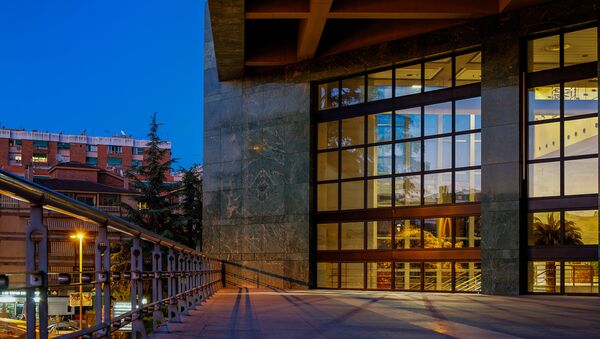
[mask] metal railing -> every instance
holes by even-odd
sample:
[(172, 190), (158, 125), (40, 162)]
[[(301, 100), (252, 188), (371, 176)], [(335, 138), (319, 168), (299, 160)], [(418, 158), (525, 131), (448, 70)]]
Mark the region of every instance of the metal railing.
[[(95, 325), (69, 334), (62, 335), (61, 338), (84, 338), (111, 337), (111, 333), (131, 324), (132, 337), (148, 337), (143, 321), (151, 318), (153, 331), (165, 330), (169, 322), (180, 322), (183, 315), (216, 292), (222, 284), (223, 262), (207, 257), (200, 252), (146, 230), (139, 226), (56, 192), (6, 171), (0, 169), (0, 193), (29, 203), (29, 219), (25, 232), (26, 259), (25, 264), (25, 300), (26, 331), (28, 339), (48, 339), (48, 290), (58, 286), (77, 287), (90, 284), (95, 291)], [(43, 208), (98, 225), (94, 245), (94, 271), (59, 273), (48, 271), (48, 228), (43, 222)], [(111, 264), (111, 246), (108, 235), (109, 231), (131, 239), (129, 270), (113, 270)], [(111, 283), (124, 282), (129, 285), (131, 311), (113, 317), (111, 310)], [(152, 270), (143, 270), (144, 247), (143, 242), (154, 244), (151, 253)], [(0, 271), (0, 289), (11, 289), (10, 274)], [(142, 303), (144, 292), (151, 292), (151, 303)], [(167, 267), (163, 270), (163, 261)], [(163, 298), (163, 289), (167, 295)], [(162, 288), (165, 282), (167, 289)]]

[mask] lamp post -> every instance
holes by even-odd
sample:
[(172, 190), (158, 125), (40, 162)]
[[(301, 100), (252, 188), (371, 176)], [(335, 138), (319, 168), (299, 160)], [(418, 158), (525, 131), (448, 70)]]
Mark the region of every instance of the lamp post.
[(82, 323), (83, 311), (83, 286), (82, 281), (83, 259), (83, 243), (84, 235), (81, 231), (76, 234), (70, 236), (70, 238), (79, 240), (79, 279), (80, 287), (79, 285), (80, 302), (79, 300), (80, 305), (80, 309), (79, 324), (80, 330), (83, 329)]

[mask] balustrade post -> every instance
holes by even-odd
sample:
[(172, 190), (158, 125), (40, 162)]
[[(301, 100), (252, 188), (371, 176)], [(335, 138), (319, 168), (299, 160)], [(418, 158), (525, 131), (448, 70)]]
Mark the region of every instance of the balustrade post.
[(162, 281), (161, 277), (162, 271), (162, 252), (159, 244), (155, 243), (153, 252), (152, 261), (152, 301), (156, 303), (153, 309), (153, 332), (168, 332), (167, 326), (162, 309)]
[(199, 304), (203, 301), (202, 300), (200, 292), (199, 275), (199, 260), (197, 256), (193, 256), (192, 262), (193, 272), (193, 296), (194, 302), (197, 306)]
[(175, 275), (176, 265), (174, 252), (172, 248), (169, 248), (167, 260), (168, 277), (168, 293), (169, 297), (168, 312), (169, 322), (176, 323), (181, 322), (181, 318), (177, 303), (178, 303), (176, 298), (177, 290)]
[(185, 293), (185, 269), (185, 254), (182, 252), (178, 252), (178, 268), (179, 272), (178, 277), (178, 292), (179, 296), (178, 301), (178, 307), (180, 314), (185, 315), (189, 315), (188, 307), (186, 298)]
[[(43, 223), (43, 208), (41, 204), (32, 204), (30, 206), (30, 218), (26, 227), (26, 260), (25, 264), (26, 274), (26, 317), (27, 339), (36, 339), (36, 311), (35, 290), (39, 289), (39, 339), (48, 339), (48, 305), (47, 301), (48, 289), (48, 232), (46, 227)], [(36, 266), (36, 258), (38, 263)]]
[(185, 284), (186, 293), (185, 296), (186, 304), (189, 310), (195, 310), (195, 304), (193, 296), (194, 291), (193, 290), (193, 272), (192, 265), (191, 254), (187, 254), (185, 257), (185, 269), (186, 273)]
[(110, 276), (110, 244), (107, 235), (107, 224), (99, 224), (98, 233), (96, 238), (95, 265), (96, 277), (95, 290), (96, 292), (95, 297), (96, 313), (95, 311), (96, 324), (104, 323), (107, 326), (103, 333), (102, 337), (110, 337)]
[(143, 306), (141, 301), (143, 296), (142, 279), (142, 249), (140, 245), (140, 237), (133, 238), (133, 245), (131, 249), (131, 308), (133, 312), (132, 317), (132, 337), (136, 337), (139, 333), (143, 338), (147, 338), (142, 316), (143, 316)]

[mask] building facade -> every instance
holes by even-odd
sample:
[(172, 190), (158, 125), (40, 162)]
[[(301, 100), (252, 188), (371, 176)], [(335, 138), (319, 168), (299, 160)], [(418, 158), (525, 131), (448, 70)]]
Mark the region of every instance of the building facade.
[[(227, 261), (227, 282), (237, 285), (294, 288), (329, 288), (522, 294), (529, 293), (598, 295), (599, 234), (598, 229), (598, 22), (600, 7), (597, 1), (517, 1), (489, 12), (482, 11), (458, 21), (436, 21), (426, 29), (419, 26), (389, 26), (390, 12), (369, 10), (357, 13), (335, 0), (319, 15), (317, 1), (299, 9), (273, 8), (260, 1), (236, 1), (226, 4), (209, 1), (205, 46), (204, 223), (204, 250)], [(262, 42), (252, 35), (279, 26), (283, 32), (290, 18), (296, 19), (298, 40), (293, 59), (276, 54), (278, 33)], [(314, 29), (320, 22), (324, 33), (309, 57), (305, 55), (308, 25)], [(369, 17), (371, 21), (353, 21), (354, 28), (330, 21), (348, 19), (350, 15)], [(403, 20), (421, 18), (417, 10), (393, 13)], [(451, 7), (461, 3), (463, 11), (474, 10), (475, 3), (455, 1), (443, 5)], [(427, 15), (443, 12), (441, 5), (431, 1)], [(377, 36), (375, 27), (388, 27), (391, 33)], [(359, 30), (361, 24), (370, 25), (366, 33)]]

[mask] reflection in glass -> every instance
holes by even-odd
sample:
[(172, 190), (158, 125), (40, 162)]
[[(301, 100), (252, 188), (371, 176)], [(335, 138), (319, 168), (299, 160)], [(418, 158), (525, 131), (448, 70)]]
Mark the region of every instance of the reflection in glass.
[(565, 293), (582, 294), (598, 294), (598, 261), (583, 261), (579, 262), (569, 261), (564, 262), (564, 285)]
[(455, 167), (459, 168), (462, 167), (468, 167), (477, 166), (481, 165), (481, 133), (473, 133), (460, 135), (455, 136)]
[(594, 194), (598, 193), (598, 158), (592, 158), (590, 159), (572, 160), (564, 162), (564, 194), (567, 195), (590, 194)]
[(528, 130), (529, 160), (538, 159), (546, 159), (560, 156), (560, 122), (553, 122), (551, 123), (547, 123), (532, 125), (529, 126)]
[(529, 121), (535, 121), (559, 118), (560, 116), (560, 100), (561, 94), (560, 89), (560, 85), (554, 84), (555, 85), (550, 85), (532, 88), (528, 89), (528, 117)]
[(452, 202), (452, 180), (451, 173), (438, 173), (434, 174), (430, 174), (424, 175), (424, 201), (426, 205), (431, 204), (444, 204)]
[(477, 97), (473, 98), (455, 101), (455, 132), (477, 129), (481, 129), (481, 97)]
[(391, 262), (372, 262), (367, 264), (367, 289), (391, 289), (392, 276), (391, 271)]
[(317, 265), (317, 287), (324, 288), (338, 288), (338, 263), (320, 262)]
[(598, 59), (598, 44), (597, 27), (566, 33), (564, 35), (564, 66), (568, 66), (578, 64), (597, 61)]
[(358, 148), (346, 149), (341, 152), (341, 175), (342, 179), (349, 178), (360, 177), (364, 176), (364, 148)]
[(364, 77), (365, 76), (361, 76), (353, 78), (342, 80), (341, 85), (341, 106), (347, 106), (365, 102)]
[(560, 67), (560, 39), (559, 35), (556, 35), (548, 37), (528, 41), (528, 71), (530, 72), (556, 68)]
[(530, 261), (528, 264), (528, 292), (537, 293), (560, 293), (560, 262), (550, 261)]
[(360, 180), (361, 181), (356, 181), (342, 182), (341, 186), (342, 190), (341, 193), (342, 197), (341, 206), (342, 210), (355, 209), (360, 209), (364, 208), (364, 181)]
[(455, 235), (455, 248), (475, 248), (480, 247), (481, 241), (480, 218), (479, 216), (468, 216), (466, 217), (460, 217), (456, 218)]
[[(528, 246), (551, 246), (560, 245), (562, 236), (561, 225), (561, 219), (560, 212), (540, 212), (536, 213), (528, 213)], [(571, 233), (575, 233), (578, 231), (574, 227), (574, 223), (565, 223), (566, 230)], [(574, 238), (565, 239), (566, 242), (575, 242), (578, 240)]]
[(338, 223), (331, 223), (329, 224), (317, 224), (317, 250), (338, 250)]
[(424, 291), (452, 291), (452, 262), (424, 262)]
[(340, 82), (336, 81), (328, 83), (319, 85), (318, 88), (319, 104), (318, 109), (322, 110), (339, 107), (339, 83)]
[(597, 124), (598, 120), (597, 116), (592, 118), (588, 118), (572, 120), (568, 120), (564, 122), (564, 141), (565, 145), (564, 152), (564, 156), (572, 156), (590, 154), (598, 154), (598, 133)]
[(384, 113), (374, 114), (367, 116), (368, 124), (368, 143), (372, 143), (379, 142), (388, 141), (392, 140), (392, 112), (386, 112)]
[(343, 250), (364, 249), (364, 222), (354, 222), (350, 223), (341, 223), (341, 249)]
[(391, 190), (392, 182), (392, 178), (385, 178), (383, 179), (372, 179), (367, 181), (367, 186), (368, 190), (367, 197), (367, 208), (371, 208), (392, 207), (392, 188)]
[(481, 82), (481, 51), (456, 56), (455, 59), (456, 64), (455, 69), (456, 74), (455, 75), (456, 86), (459, 86), (468, 84)]
[(372, 221), (367, 223), (367, 249), (392, 249), (392, 225), (391, 221)]
[(476, 202), (481, 200), (481, 169), (474, 169), (476, 170), (460, 171), (455, 172), (455, 199), (456, 203), (471, 202)]
[(565, 227), (565, 238), (579, 239), (583, 245), (598, 245), (598, 210), (579, 210), (577, 211), (565, 211), (565, 226), (571, 225), (572, 229), (568, 231)]
[(424, 248), (452, 248), (452, 218), (432, 218), (430, 219), (424, 219), (423, 224), (423, 236)]
[(481, 288), (481, 262), (455, 262), (455, 291), (460, 292), (479, 292)]
[(395, 262), (395, 290), (408, 290), (417, 291), (421, 290), (421, 262)]
[(364, 134), (365, 130), (364, 121), (364, 117), (356, 117), (342, 120), (342, 134), (341, 147), (364, 144)]
[(338, 152), (336, 151), (330, 152), (318, 153), (317, 158), (317, 180), (321, 181), (326, 180), (333, 180), (338, 178)]
[(421, 204), (421, 178), (420, 175), (397, 177), (395, 177), (395, 206), (413, 206)]
[(419, 64), (409, 66), (395, 69), (396, 75), (395, 96), (398, 97), (412, 94), (421, 93), (421, 65)]
[(421, 108), (419, 107), (409, 109), (397, 111), (395, 112), (396, 132), (396, 140), (419, 137), (421, 136)]
[(417, 172), (421, 170), (421, 141), (414, 141), (410, 142), (399, 143), (395, 144), (395, 173), (406, 173)]
[(425, 136), (441, 134), (448, 133), (452, 132), (452, 102), (446, 102), (438, 104), (426, 106), (424, 108), (424, 132)]
[(368, 75), (368, 101), (380, 100), (390, 98), (392, 97), (392, 70), (381, 71), (383, 72), (372, 73)]
[(435, 170), (448, 168), (452, 167), (452, 137), (443, 137), (445, 138), (426, 139), (424, 142), (424, 170)]
[(338, 209), (338, 183), (331, 183), (329, 184), (317, 184), (317, 211), (330, 211)]
[(341, 263), (341, 288), (355, 288), (360, 289), (364, 288), (364, 263)]
[(332, 121), (328, 122), (318, 123), (318, 148), (319, 150), (323, 149), (334, 148), (338, 147), (339, 137), (339, 126), (338, 121)]
[(544, 163), (528, 164), (528, 171), (529, 178), (528, 183), (528, 191), (529, 197), (535, 197), (556, 196), (560, 195), (560, 162), (550, 162), (548, 163)]
[(406, 219), (404, 220), (397, 220), (395, 223), (395, 241), (394, 245), (396, 249), (421, 248), (421, 219)]
[(391, 174), (392, 170), (392, 145), (381, 145), (375, 146), (368, 147), (367, 168), (368, 176), (375, 176), (382, 175)]
[(431, 91), (446, 88), (452, 87), (452, 60), (451, 56), (446, 58), (425, 63), (424, 68), (425, 87), (425, 91)]
[(594, 78), (590, 79), (586, 79), (564, 83), (564, 116), (567, 117), (587, 114), (596, 113), (598, 112), (598, 78)]

